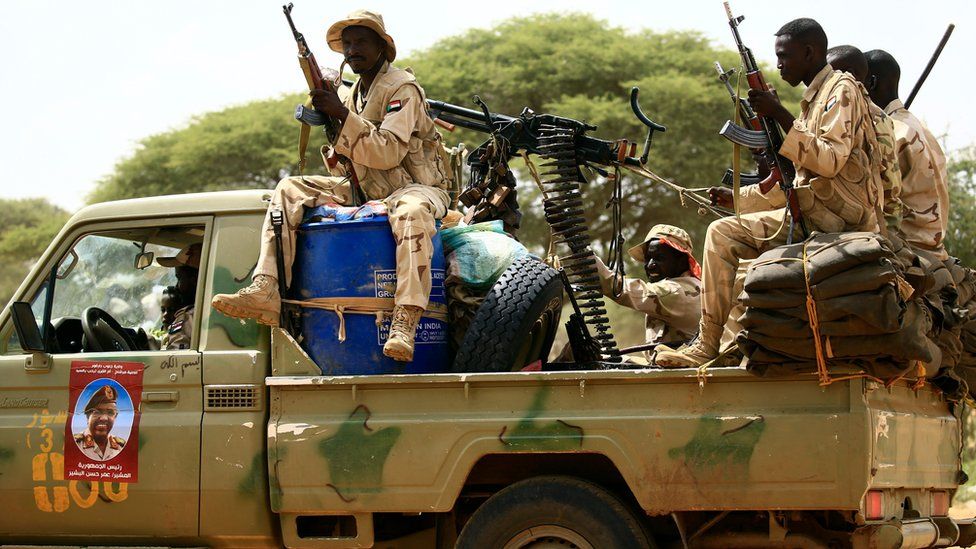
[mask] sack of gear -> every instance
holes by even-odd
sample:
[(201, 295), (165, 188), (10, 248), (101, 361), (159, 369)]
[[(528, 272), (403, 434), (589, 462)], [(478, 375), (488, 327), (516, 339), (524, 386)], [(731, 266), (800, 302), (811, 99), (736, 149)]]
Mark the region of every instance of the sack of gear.
[[(865, 232), (816, 234), (804, 242), (769, 250), (754, 261), (747, 272), (741, 299), (747, 310), (739, 320), (743, 330), (736, 336), (739, 346), (746, 358), (746, 368), (758, 375), (783, 375), (817, 370), (818, 354), (831, 370), (861, 371), (884, 380), (910, 373), (919, 364), (938, 364), (941, 359), (940, 349), (928, 335), (932, 329), (932, 311), (905, 278), (903, 264), (896, 257), (889, 242), (880, 235)], [(932, 280), (923, 274), (916, 279), (926, 284)]]
[(527, 249), (520, 243), (504, 232), (502, 220), (497, 220), (465, 226), (459, 226), (441, 230), (441, 238), (447, 255), (448, 277), (455, 277), (464, 285), (473, 290), (484, 291), (489, 290), (501, 275), (516, 258), (529, 255)]
[(976, 394), (976, 271), (962, 266), (956, 259), (952, 258), (945, 263), (952, 278), (956, 292), (955, 310), (959, 318), (956, 326), (942, 338), (949, 341), (945, 343), (957, 345), (956, 361), (954, 371), (956, 375), (967, 383), (970, 395)]
[(528, 256), (529, 252), (523, 245), (506, 233), (501, 219), (469, 225), (460, 224), (440, 231), (442, 241), (446, 255), (447, 272), (444, 284), (448, 299), (451, 338), (456, 345), (460, 344), (487, 293), (506, 269), (519, 257)]

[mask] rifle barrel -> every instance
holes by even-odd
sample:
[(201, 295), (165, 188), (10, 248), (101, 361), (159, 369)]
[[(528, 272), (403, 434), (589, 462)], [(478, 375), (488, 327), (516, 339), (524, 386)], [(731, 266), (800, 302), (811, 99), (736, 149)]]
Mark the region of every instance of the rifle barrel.
[(905, 108), (908, 109), (934, 66), (954, 29), (954, 24), (949, 24), (945, 33), (919, 79), (916, 83), (905, 103)]

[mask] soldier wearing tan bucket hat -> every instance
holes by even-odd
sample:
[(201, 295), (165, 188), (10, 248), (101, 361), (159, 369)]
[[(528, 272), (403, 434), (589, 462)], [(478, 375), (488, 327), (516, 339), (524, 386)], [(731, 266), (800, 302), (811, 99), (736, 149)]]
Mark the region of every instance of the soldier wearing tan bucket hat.
[[(692, 241), (687, 232), (680, 228), (670, 225), (660, 224), (652, 227), (643, 241), (628, 250), (630, 256), (643, 266), (647, 281), (638, 278), (624, 277), (620, 296), (613, 295), (614, 275), (597, 257), (597, 267), (600, 275), (602, 293), (619, 304), (645, 314), (646, 343), (677, 345), (692, 340), (697, 332), (701, 314), (700, 293), (701, 267), (692, 252)], [(645, 357), (649, 359), (651, 353), (645, 352)]]
[(385, 200), (396, 246), (397, 282), (390, 335), (383, 349), (385, 355), (400, 361), (412, 361), (416, 326), (428, 303), (432, 282), (430, 269), (436, 220), (446, 215), (449, 199), (447, 190), (452, 175), (439, 135), (427, 111), (425, 93), (411, 72), (390, 65), (396, 57), (396, 47), (380, 14), (359, 9), (329, 27), (326, 36), (330, 49), (343, 54), (344, 62), (360, 79), (350, 88), (340, 87), (338, 93), (322, 89), (311, 92), (314, 108), (341, 122), (341, 128), (332, 146), (322, 147), (323, 158), (331, 176), (292, 176), (279, 182), (269, 208), (283, 211), (285, 222), (281, 236), (286, 272), (279, 273), (276, 266), (274, 235), (269, 219), (265, 221), (261, 251), (252, 284), (237, 293), (215, 295), (212, 306), (228, 316), (256, 319), (263, 324), (277, 325), (280, 308), (277, 278), (283, 276), (288, 283), (295, 254), (295, 229), (302, 219), (304, 208), (327, 204), (351, 204), (352, 191), (344, 163), (337, 161), (340, 155), (350, 160), (365, 200)]

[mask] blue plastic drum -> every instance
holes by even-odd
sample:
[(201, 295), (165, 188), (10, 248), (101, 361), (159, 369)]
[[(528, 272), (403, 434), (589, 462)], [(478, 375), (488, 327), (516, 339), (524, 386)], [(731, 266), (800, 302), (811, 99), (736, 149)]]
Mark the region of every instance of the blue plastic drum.
[[(300, 225), (296, 241), (296, 257), (290, 294), (295, 299), (306, 300), (316, 298), (355, 297), (393, 298), (396, 285), (395, 244), (387, 216), (380, 216), (355, 220), (307, 222)], [(378, 327), (375, 315), (344, 313), (346, 340), (339, 342), (339, 316), (333, 311), (304, 307), (302, 311), (304, 340), (302, 346), (325, 375), (385, 374), (445, 372), (449, 364), (448, 326), (446, 322), (422, 316), (416, 334), (414, 360), (410, 362), (397, 362), (383, 355), (382, 348), (387, 338), (390, 324), (389, 317)], [(444, 278), (445, 274), (444, 257), (439, 235), (435, 235), (433, 243), (431, 303), (445, 304)]]

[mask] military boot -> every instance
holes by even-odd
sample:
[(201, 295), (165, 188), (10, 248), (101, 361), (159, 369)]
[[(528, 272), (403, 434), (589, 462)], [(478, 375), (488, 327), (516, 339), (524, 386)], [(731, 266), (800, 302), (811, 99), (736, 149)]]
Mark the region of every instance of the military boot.
[(384, 355), (402, 362), (408, 362), (413, 361), (415, 331), (424, 310), (420, 307), (408, 305), (395, 305), (388, 339), (383, 348)]
[(277, 279), (267, 275), (255, 275), (251, 285), (240, 290), (234, 294), (218, 294), (213, 297), (212, 302), (213, 307), (224, 314), (235, 318), (256, 319), (259, 323), (276, 327), (279, 323), (281, 302), (279, 296)]
[(692, 342), (676, 350), (670, 348), (666, 346), (660, 346), (654, 357), (654, 364), (666, 368), (696, 368), (718, 357), (719, 353), (718, 347), (700, 336)]

